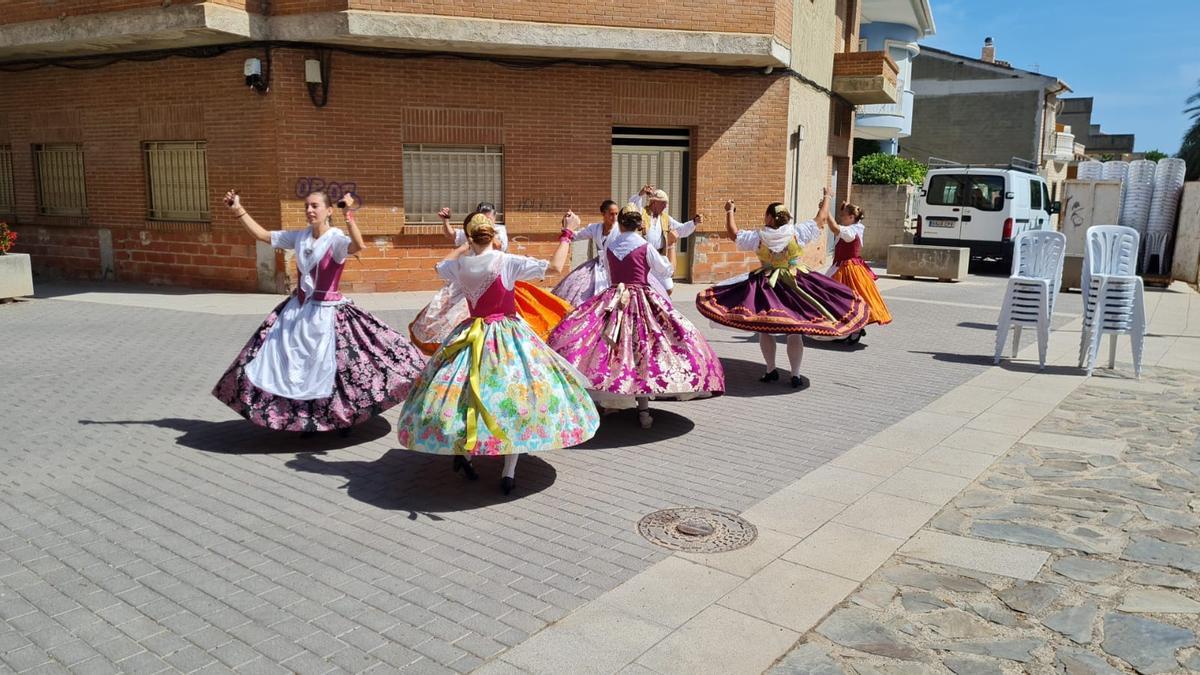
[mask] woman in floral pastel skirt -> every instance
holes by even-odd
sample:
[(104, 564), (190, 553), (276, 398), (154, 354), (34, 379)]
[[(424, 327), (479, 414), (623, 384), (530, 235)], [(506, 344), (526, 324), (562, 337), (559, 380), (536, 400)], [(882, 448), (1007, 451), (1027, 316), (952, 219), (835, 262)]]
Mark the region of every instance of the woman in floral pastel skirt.
[(413, 451), (454, 456), (453, 467), (471, 479), (478, 478), (470, 459), (476, 455), (505, 455), (500, 488), (508, 495), (515, 486), (515, 468), (519, 454), (568, 447), (592, 438), (598, 426), (598, 414), (587, 393), (587, 380), (568, 362), (548, 348), (518, 313), (515, 294), (517, 282), (542, 279), (548, 270), (558, 272), (566, 261), (572, 236), (569, 227), (578, 226), (578, 218), (568, 212), (559, 246), (549, 261), (505, 253), (493, 247), (497, 229), (483, 213), (471, 217), (466, 228), (467, 241), (436, 266), (438, 274), (466, 299), (470, 316), (454, 329), (432, 358), (406, 398), (398, 423), (400, 444)]
[(353, 213), (353, 195), (345, 195), (348, 234), (331, 225), (333, 209), (329, 196), (323, 192), (313, 192), (305, 198), (306, 229), (269, 232), (254, 221), (242, 206), (236, 190), (225, 194), (225, 203), (253, 237), (276, 248), (294, 250), (298, 271), (297, 291), (269, 314), (213, 389), (213, 395), (256, 425), (276, 430), (298, 431), (307, 436), (320, 431), (337, 430), (342, 433), (403, 401), (413, 381), (425, 364), (427, 358), (408, 340), (375, 317), (357, 307), (337, 290), (346, 259), (365, 247)]
[[(433, 354), (453, 329), (469, 316), (467, 304), (460, 294), (456, 294), (454, 284), (446, 284), (418, 314), (409, 328), (413, 342), (426, 354)], [(538, 336), (544, 340), (561, 319), (572, 310), (572, 305), (554, 294), (526, 281), (518, 281), (515, 287), (515, 299), (517, 310)], [(508, 252), (509, 242), (506, 227), (496, 223), (496, 210), (494, 205), (488, 202), (482, 202), (465, 218), (463, 230), (450, 227), (451, 210), (443, 207), (438, 215), (442, 220), (445, 234), (454, 241), (456, 248), (466, 244), (465, 224), (476, 214), (482, 214), (491, 222), (496, 234), (493, 240), (493, 248)]]
[(724, 393), (724, 374), (721, 362), (697, 328), (675, 309), (666, 295), (651, 283), (652, 277), (664, 282), (673, 274), (673, 264), (638, 233), (644, 222), (641, 209), (632, 204), (621, 210), (618, 221), (619, 231), (606, 239), (601, 256), (611, 285), (568, 315), (551, 334), (549, 344), (588, 377), (593, 398), (606, 409), (638, 407), (640, 426), (650, 429), (653, 419), (647, 406), (650, 398), (690, 398)]

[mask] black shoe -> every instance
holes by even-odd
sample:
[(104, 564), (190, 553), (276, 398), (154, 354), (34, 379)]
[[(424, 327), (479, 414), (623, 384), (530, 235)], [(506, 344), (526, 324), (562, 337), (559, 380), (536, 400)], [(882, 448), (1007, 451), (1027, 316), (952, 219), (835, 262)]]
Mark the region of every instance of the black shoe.
[(759, 382), (774, 382), (779, 380), (779, 372), (777, 369), (773, 369), (759, 378)]
[(300, 437), (302, 439), (309, 439), (315, 437), (317, 434), (317, 432), (312, 430), (301, 432)]
[(501, 489), (503, 494), (507, 496), (511, 493), (515, 486), (515, 479), (511, 477), (502, 477), (501, 484)]
[(353, 431), (353, 427), (340, 428), (337, 433), (338, 433), (339, 437), (344, 438), (349, 437)]
[(790, 381), (792, 389), (807, 389), (810, 384), (809, 379), (802, 376), (792, 376)]
[(471, 464), (471, 462), (462, 455), (455, 455), (453, 461), (453, 470), (457, 472), (462, 469), (466, 478), (473, 481), (478, 479), (478, 475)]

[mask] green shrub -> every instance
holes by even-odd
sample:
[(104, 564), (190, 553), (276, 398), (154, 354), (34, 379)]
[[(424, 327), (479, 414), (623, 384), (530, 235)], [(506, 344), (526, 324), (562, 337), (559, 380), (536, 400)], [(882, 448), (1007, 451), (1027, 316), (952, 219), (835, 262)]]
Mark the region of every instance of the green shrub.
[(855, 184), (895, 185), (921, 185), (928, 169), (925, 165), (913, 160), (893, 155), (881, 153), (877, 153), (860, 157), (853, 166), (853, 179)]

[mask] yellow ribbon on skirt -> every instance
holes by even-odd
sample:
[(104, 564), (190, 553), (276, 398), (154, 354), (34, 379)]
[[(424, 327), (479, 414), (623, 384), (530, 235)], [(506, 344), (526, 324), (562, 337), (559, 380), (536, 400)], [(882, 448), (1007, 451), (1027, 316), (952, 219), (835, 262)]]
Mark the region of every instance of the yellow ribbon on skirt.
[(508, 438), (502, 431), (493, 415), (487, 411), (480, 395), (480, 368), (484, 345), (484, 331), (485, 321), (481, 318), (475, 318), (468, 330), (461, 333), (459, 337), (444, 347), (444, 356), (448, 361), (465, 348), (470, 348), (470, 367), (468, 381), (469, 397), (467, 403), (467, 436), (464, 448), (468, 452), (473, 451), (478, 442), (478, 418), (482, 417), (487, 428), (492, 436), (503, 442), (508, 442)]

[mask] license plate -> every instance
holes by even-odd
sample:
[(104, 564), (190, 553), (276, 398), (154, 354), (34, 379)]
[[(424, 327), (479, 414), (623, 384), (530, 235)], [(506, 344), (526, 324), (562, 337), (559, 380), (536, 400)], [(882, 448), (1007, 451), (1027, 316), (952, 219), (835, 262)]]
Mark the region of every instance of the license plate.
[(926, 226), (930, 228), (952, 228), (956, 226), (958, 222), (957, 219), (949, 218), (937, 218), (931, 217), (926, 219)]

